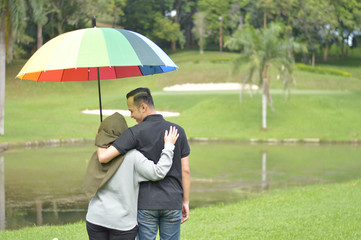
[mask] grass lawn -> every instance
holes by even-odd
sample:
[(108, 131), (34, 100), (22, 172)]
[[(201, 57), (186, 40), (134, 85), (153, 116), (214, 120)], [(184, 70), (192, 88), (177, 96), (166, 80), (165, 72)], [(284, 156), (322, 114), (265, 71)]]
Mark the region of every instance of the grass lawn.
[[(136, 78), (101, 81), (103, 109), (126, 109), (125, 93), (137, 87), (149, 87), (153, 94), (157, 110), (179, 111), (181, 116), (167, 119), (183, 126), (189, 138), (200, 137), (235, 140), (304, 138), (318, 138), (324, 141), (335, 140), (361, 140), (361, 109), (358, 105), (361, 101), (361, 58), (356, 49), (351, 58), (323, 63), (319, 65), (352, 73), (352, 77), (346, 77), (295, 70), (296, 83), (292, 88), (290, 97), (287, 101), (282, 92), (282, 82), (272, 79), (271, 89), (275, 113), (268, 108), (267, 124), (268, 130), (261, 130), (261, 92), (251, 95), (244, 93), (241, 102), (238, 92), (228, 92), (168, 93), (162, 91), (163, 87), (183, 83), (240, 82), (244, 73), (245, 65), (238, 74), (232, 75), (231, 59), (237, 57), (235, 53), (206, 52), (203, 56), (196, 51), (189, 51), (172, 54), (171, 58), (180, 66), (179, 70), (165, 74)], [(191, 210), (191, 219), (182, 226), (182, 239), (361, 239), (361, 232), (359, 225), (361, 218), (361, 210), (358, 202), (361, 196), (361, 180), (356, 180), (351, 182), (332, 185), (322, 185), (270, 192), (253, 199), (232, 204)], [(5, 135), (0, 137), (0, 142), (21, 142), (51, 139), (86, 138), (93, 139), (99, 124), (99, 116), (82, 114), (81, 110), (98, 108), (97, 82), (73, 82), (61, 83), (22, 81), (14, 78), (25, 62), (18, 60), (7, 66), (5, 114)], [(15, 231), (0, 232), (0, 239), (87, 239), (84, 222), (80, 222), (75, 224), (27, 228)], [(135, 125), (134, 119), (126, 118), (129, 126)]]
[[(302, 188), (294, 188), (290, 190), (280, 190), (251, 199), (232, 204), (222, 205), (191, 210), (189, 221), (182, 225), (181, 239), (203, 239), (207, 240), (212, 239), (263, 239), (267, 240), (292, 239), (342, 239), (355, 240), (361, 238), (361, 230), (359, 226), (361, 219), (361, 206), (357, 203), (361, 197), (361, 180), (355, 180), (347, 183), (311, 186)], [(87, 235), (84, 222), (59, 226), (29, 227), (20, 230), (0, 232), (0, 240), (25, 240), (30, 239), (45, 240), (57, 238), (61, 240), (87, 239)]]
[[(206, 52), (203, 56), (196, 51), (173, 53), (172, 58), (179, 66), (179, 70), (165, 74), (143, 77), (101, 81), (103, 109), (127, 109), (125, 95), (128, 91), (141, 86), (149, 87), (153, 93), (157, 110), (179, 111), (181, 116), (167, 119), (183, 126), (186, 130), (188, 137), (194, 138), (199, 137), (241, 140), (257, 139), (316, 138), (323, 140), (352, 140), (361, 138), (361, 121), (356, 121), (361, 115), (361, 108), (357, 105), (361, 100), (361, 79), (357, 77), (344, 77), (332, 75), (312, 73), (298, 70), (295, 71), (296, 84), (292, 87), (290, 97), (286, 100), (282, 90), (282, 83), (274, 78), (271, 89), (275, 113), (268, 107), (267, 131), (261, 131), (261, 92), (255, 93), (251, 96), (245, 92), (240, 103), (240, 95), (236, 92), (204, 93), (171, 93), (162, 91), (163, 87), (181, 83), (239, 82), (244, 73), (244, 69), (233, 76), (231, 59), (237, 57), (235, 53)], [(0, 137), (0, 142), (21, 142), (47, 139), (92, 138), (99, 124), (99, 116), (82, 114), (81, 111), (87, 109), (98, 109), (97, 81), (59, 83), (24, 81), (14, 78), (25, 61), (19, 60), (7, 66), (5, 117), (5, 135)], [(335, 68), (351, 72), (356, 76), (361, 75), (359, 68), (361, 58), (352, 57), (354, 64), (345, 65), (341, 59)], [(127, 118), (129, 126), (136, 124), (134, 120)]]

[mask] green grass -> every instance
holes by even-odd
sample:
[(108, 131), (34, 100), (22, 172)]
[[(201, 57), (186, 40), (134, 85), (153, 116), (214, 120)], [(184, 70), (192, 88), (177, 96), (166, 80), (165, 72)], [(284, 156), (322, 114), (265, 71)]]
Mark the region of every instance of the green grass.
[[(324, 140), (349, 140), (361, 138), (361, 109), (358, 105), (361, 101), (361, 58), (357, 49), (350, 58), (317, 63), (320, 67), (331, 68), (351, 73), (353, 77), (346, 77), (329, 74), (312, 73), (295, 69), (296, 84), (291, 92), (290, 99), (286, 101), (284, 95), (278, 93), (282, 88), (282, 82), (272, 78), (272, 97), (276, 112), (268, 111), (268, 131), (261, 130), (261, 93), (251, 96), (244, 92), (241, 103), (237, 93), (188, 93), (170, 94), (162, 92), (162, 87), (184, 83), (230, 82), (240, 82), (244, 74), (244, 66), (239, 74), (232, 75), (232, 63), (228, 60), (236, 57), (236, 53), (207, 52), (201, 56), (197, 51), (177, 52), (170, 57), (180, 66), (178, 71), (147, 77), (102, 81), (102, 91), (103, 109), (126, 109), (125, 94), (136, 87), (145, 86), (150, 88), (154, 95), (157, 110), (179, 111), (182, 116), (168, 119), (183, 126), (186, 130), (188, 137), (201, 137), (240, 140), (256, 139), (317, 138)], [(288, 190), (274, 191), (254, 199), (232, 204), (191, 210), (191, 219), (182, 226), (182, 239), (360, 239), (359, 223), (361, 214), (358, 202), (361, 196), (360, 180), (346, 183), (333, 185), (324, 185)], [(99, 124), (99, 116), (81, 114), (81, 110), (98, 108), (97, 82), (79, 82), (59, 83), (22, 81), (14, 78), (25, 61), (17, 61), (7, 66), (5, 118), (5, 136), (0, 136), (0, 142), (20, 142), (49, 139), (86, 138), (93, 139)], [(52, 239), (56, 237), (60, 239), (87, 239), (84, 223), (80, 222), (75, 224), (26, 228), (21, 230), (0, 232), (0, 239)], [(210, 173), (198, 173), (217, 176), (220, 170), (214, 167)], [(126, 118), (130, 126), (136, 124), (132, 119)]]
[(191, 212), (191, 220), (183, 226), (182, 239), (359, 239), (361, 236), (361, 232), (358, 226), (360, 219), (361, 207), (355, 204), (361, 195), (360, 180), (342, 184), (332, 185), (315, 186), (304, 188), (297, 188), (287, 191), (277, 191), (271, 194), (254, 199), (228, 205), (195, 210)]
[[(197, 51), (178, 52), (170, 56), (180, 66), (179, 70), (165, 74), (143, 77), (101, 81), (103, 109), (126, 109), (125, 93), (137, 87), (145, 86), (150, 88), (154, 95), (157, 110), (179, 111), (182, 116), (168, 119), (185, 127), (188, 137), (203, 137), (242, 140), (252, 139), (319, 138), (323, 140), (349, 140), (361, 138), (361, 121), (355, 121), (361, 114), (361, 109), (358, 105), (361, 99), (361, 79), (354, 77), (345, 77), (328, 74), (321, 74), (298, 70), (295, 71), (296, 85), (292, 86), (290, 98), (286, 101), (282, 91), (282, 82), (273, 78), (271, 92), (281, 91), (272, 95), (275, 112), (268, 109), (267, 131), (261, 131), (261, 92), (255, 93), (252, 97), (245, 92), (240, 103), (238, 93), (163, 93), (162, 88), (173, 84), (240, 81), (245, 72), (241, 70), (237, 75), (232, 75), (232, 63), (227, 60), (236, 57), (236, 53), (207, 52), (201, 56)], [(24, 81), (14, 78), (25, 61), (19, 60), (7, 66), (5, 117), (5, 135), (0, 137), (0, 142), (18, 142), (51, 139), (86, 138), (92, 139), (99, 124), (99, 116), (81, 114), (82, 109), (98, 109), (97, 81), (59, 83)], [(339, 60), (336, 69), (349, 72), (354, 76), (360, 74), (361, 57), (350, 56), (352, 60), (349, 65), (343, 64), (347, 59)], [(129, 126), (136, 124), (134, 120), (127, 118)], [(333, 61), (328, 64), (337, 64)]]
[[(361, 232), (359, 225), (361, 218), (361, 206), (357, 203), (361, 196), (361, 179), (345, 183), (312, 186), (287, 190), (280, 190), (274, 191), (270, 194), (265, 194), (253, 199), (231, 204), (195, 209), (190, 211), (190, 219), (182, 227), (181, 239), (232, 239), (236, 240), (243, 239), (265, 239), (269, 240), (290, 239), (345, 239), (352, 240), (361, 238)], [(0, 232), (0, 238), (4, 240), (20, 240), (34, 239), (41, 240), (57, 238), (60, 240), (87, 239), (87, 235), (84, 222), (59, 226), (29, 227), (20, 230)]]
[[(185, 128), (189, 137), (202, 137), (241, 140), (246, 140), (251, 138), (262, 139), (277, 138), (275, 139), (296, 138), (300, 139), (309, 138), (319, 138), (323, 140), (343, 140), (360, 138), (361, 134), (361, 121), (355, 121), (361, 114), (361, 108), (358, 108), (358, 103), (361, 98), (361, 94), (356, 92), (340, 94), (291, 95), (291, 98), (287, 102), (282, 94), (275, 94), (273, 97), (275, 112), (268, 110), (268, 131), (261, 131), (261, 102), (260, 95), (255, 95), (251, 97), (245, 93), (242, 102), (239, 102), (239, 96), (236, 94), (221, 95), (213, 94), (197, 96), (188, 95), (166, 96), (156, 96), (154, 101), (159, 101), (161, 107), (163, 102), (167, 104), (165, 108), (181, 111), (182, 115), (175, 120)], [(182, 102), (182, 106), (176, 107), (178, 102)], [(186, 107), (183, 111), (182, 107)]]

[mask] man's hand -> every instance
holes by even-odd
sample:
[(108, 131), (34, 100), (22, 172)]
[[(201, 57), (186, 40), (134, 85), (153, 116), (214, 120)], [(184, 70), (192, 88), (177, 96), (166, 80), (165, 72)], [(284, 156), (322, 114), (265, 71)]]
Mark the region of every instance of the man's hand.
[(167, 129), (165, 132), (164, 138), (164, 142), (169, 142), (173, 144), (173, 146), (176, 142), (179, 136), (178, 131), (175, 126), (170, 126), (169, 133)]
[(189, 217), (189, 198), (191, 181), (190, 176), (189, 160), (189, 156), (188, 156), (181, 159), (182, 167), (182, 185), (184, 194), (183, 197), (182, 215), (182, 219), (181, 223), (184, 223)]
[(187, 203), (183, 203), (182, 212), (182, 217), (181, 224), (182, 224), (186, 221), (188, 220), (189, 216), (189, 204)]

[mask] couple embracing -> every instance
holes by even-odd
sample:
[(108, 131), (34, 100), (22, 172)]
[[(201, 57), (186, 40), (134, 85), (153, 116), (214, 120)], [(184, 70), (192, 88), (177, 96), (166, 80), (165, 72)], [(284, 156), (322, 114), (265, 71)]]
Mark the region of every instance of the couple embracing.
[(86, 226), (90, 240), (113, 239), (135, 239), (142, 240), (155, 239), (159, 231), (160, 240), (175, 240), (180, 239), (180, 225), (188, 219), (189, 213), (190, 172), (189, 163), (190, 149), (185, 132), (182, 127), (164, 120), (163, 116), (156, 113), (152, 96), (148, 88), (137, 88), (127, 94), (127, 105), (132, 117), (139, 123), (132, 127), (128, 128), (124, 117), (117, 113), (110, 116), (101, 123), (95, 141), (97, 149), (90, 160), (85, 177), (84, 187), (90, 201), (86, 218)]

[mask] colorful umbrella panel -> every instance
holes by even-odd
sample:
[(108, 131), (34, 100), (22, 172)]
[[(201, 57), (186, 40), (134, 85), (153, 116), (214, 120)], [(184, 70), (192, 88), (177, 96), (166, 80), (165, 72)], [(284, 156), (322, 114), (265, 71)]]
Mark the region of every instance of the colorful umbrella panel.
[(98, 80), (98, 75), (97, 68), (99, 68), (99, 80), (112, 79), (163, 73), (175, 70), (178, 68), (163, 50), (150, 40), (142, 35), (138, 33), (123, 29), (103, 28), (87, 28), (66, 33), (58, 36), (45, 44), (31, 57), (18, 74), (17, 77), (24, 80), (43, 81), (79, 81)]

